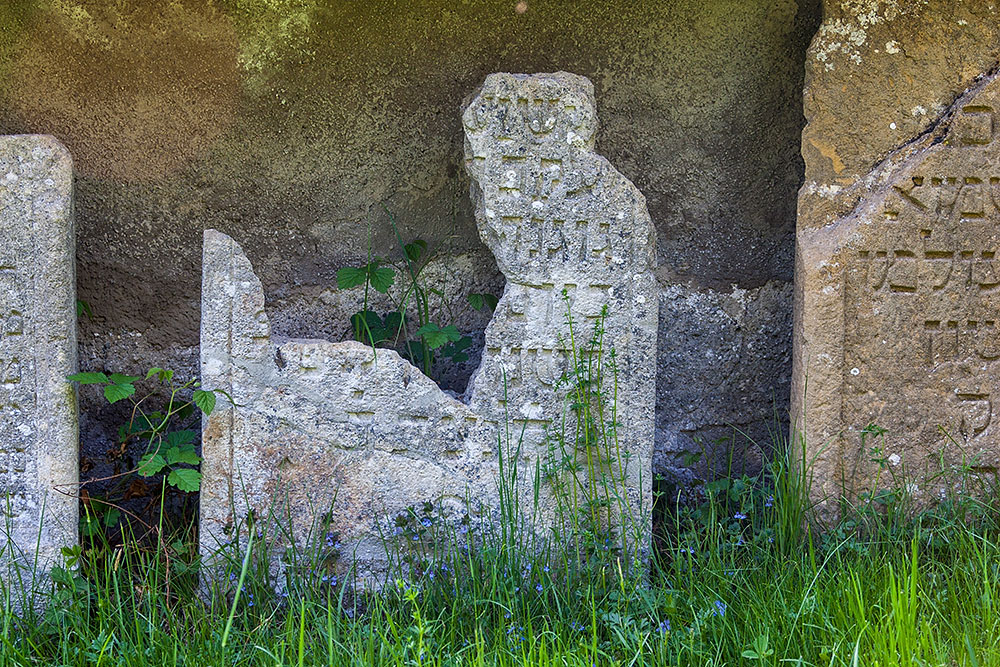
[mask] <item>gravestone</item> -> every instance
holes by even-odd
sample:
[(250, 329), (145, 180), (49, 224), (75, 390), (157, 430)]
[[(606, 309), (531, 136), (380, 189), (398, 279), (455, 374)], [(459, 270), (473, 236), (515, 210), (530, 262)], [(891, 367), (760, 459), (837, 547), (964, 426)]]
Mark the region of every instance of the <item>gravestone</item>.
[[(806, 437), (805, 457), (813, 464), (813, 495), (830, 519), (837, 515), (836, 501), (844, 490), (849, 497), (871, 490), (879, 479), (882, 486), (905, 483), (919, 504), (941, 497), (958, 479), (948, 470), (995, 476), (1000, 460), (1000, 419), (994, 419), (1000, 395), (1000, 270), (995, 257), (1000, 247), (1000, 85), (995, 74), (982, 78), (941, 112), (934, 126), (888, 153), (863, 180), (832, 188), (833, 203), (821, 207), (816, 184), (803, 188), (797, 247), (795, 356), (793, 386), (793, 428)], [(853, 188), (851, 201), (833, 196)], [(845, 207), (843, 213), (829, 213), (831, 205)]]
[[(653, 275), (655, 237), (642, 194), (593, 149), (596, 117), (593, 87), (584, 77), (561, 73), (533, 75), (492, 74), (465, 111), (466, 156), (480, 234), (508, 281), (487, 331), (482, 361), (463, 402), (445, 392), (395, 352), (354, 342), (278, 341), (271, 336), (261, 284), (237, 242), (216, 231), (205, 231), (201, 355), (203, 386), (228, 392), (234, 404), (223, 401), (204, 422), (200, 540), (205, 558), (230, 541), (249, 512), (284, 528), (274, 543), (304, 545), (309, 534), (338, 541), (362, 577), (377, 577), (386, 562), (382, 538), (393, 530), (391, 518), (426, 503), (455, 518), (467, 513), (482, 521), (497, 520), (499, 457), (515, 457), (519, 466), (519, 491), (530, 509), (535, 463), (548, 455), (553, 430), (567, 414), (566, 387), (559, 381), (574, 365), (568, 313), (573, 314), (577, 347), (603, 322), (604, 363), (612, 402), (608, 443), (614, 453), (621, 537), (634, 552), (644, 552), (649, 541), (657, 312)], [(555, 511), (553, 493), (541, 493), (541, 515), (551, 521)]]
[[(58, 562), (60, 548), (77, 544), (78, 427), (75, 392), (66, 377), (76, 371), (75, 251), (72, 200), (72, 162), (67, 150), (52, 137), (42, 136), (0, 136), (0, 505), (0, 545), (5, 583), (30, 582), (34, 566), (41, 575)], [(12, 597), (26, 591), (11, 589)]]

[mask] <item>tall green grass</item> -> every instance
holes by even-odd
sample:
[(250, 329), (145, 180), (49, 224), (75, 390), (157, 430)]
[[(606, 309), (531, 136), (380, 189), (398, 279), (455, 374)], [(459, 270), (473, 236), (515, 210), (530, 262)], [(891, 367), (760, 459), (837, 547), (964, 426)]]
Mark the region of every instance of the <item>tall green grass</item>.
[(234, 583), (205, 598), (199, 595), (193, 534), (182, 534), (151, 542), (132, 540), (117, 546), (97, 542), (70, 558), (76, 567), (55, 569), (47, 607), (14, 613), (9, 602), (0, 621), (0, 664), (91, 665), (476, 665), (497, 664), (608, 665), (612, 664), (986, 665), (1000, 665), (1000, 532), (995, 505), (971, 497), (961, 498), (961, 511), (939, 507), (902, 522), (881, 523), (876, 514), (866, 515), (862, 531), (854, 518), (820, 537), (796, 522), (801, 510), (786, 504), (802, 502), (783, 462), (774, 463), (760, 478), (737, 478), (696, 507), (669, 507), (647, 580), (623, 567), (618, 558), (580, 560), (554, 542), (535, 550), (516, 550), (500, 528), (484, 529), (472, 538), (430, 514), (437, 551), (421, 553), (420, 568), (398, 566), (381, 593), (361, 593), (326, 572), (296, 571), (280, 595), (262, 570), (268, 554), (232, 554), (227, 573)]
[[(565, 383), (568, 416), (549, 433), (549, 463), (519, 472), (522, 444), (514, 427), (501, 436), (496, 522), (459, 521), (429, 504), (400, 515), (383, 537), (390, 558), (383, 586), (377, 591), (360, 587), (342, 561), (337, 535), (321, 527), (277, 582), (264, 523), (233, 532), (240, 537), (212, 562), (217, 585), (200, 585), (195, 528), (110, 542), (99, 537), (65, 553), (67, 563), (54, 569), (43, 605), (18, 604), (18, 584), (3, 588), (5, 607), (0, 623), (0, 665), (738, 665), (1000, 665), (1000, 516), (996, 496), (963, 482), (949, 485), (958, 491), (934, 506), (921, 509), (906, 500), (906, 486), (844, 505), (840, 523), (819, 533), (810, 526), (808, 475), (801, 441), (771, 443), (778, 454), (758, 476), (723, 477), (706, 483), (700, 502), (682, 505), (660, 497), (652, 557), (637, 568), (625, 534), (629, 527), (616, 460), (615, 371), (601, 354), (599, 330), (573, 358)], [(553, 532), (539, 532), (535, 518), (541, 489), (559, 496)], [(962, 481), (975, 477), (975, 469), (941, 471)], [(532, 482), (532, 494), (517, 487)]]

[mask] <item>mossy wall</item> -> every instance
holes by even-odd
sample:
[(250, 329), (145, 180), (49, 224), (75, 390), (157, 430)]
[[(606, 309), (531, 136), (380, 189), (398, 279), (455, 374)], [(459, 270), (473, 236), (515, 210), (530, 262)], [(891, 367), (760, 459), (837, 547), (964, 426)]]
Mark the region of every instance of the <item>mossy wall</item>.
[[(341, 339), (358, 296), (335, 291), (335, 271), (366, 256), (370, 239), (375, 253), (390, 253), (394, 244), (385, 208), (394, 214), (406, 237), (422, 236), (438, 251), (454, 297), (501, 285), (492, 258), (478, 240), (462, 168), (461, 103), (491, 71), (570, 71), (591, 77), (596, 87), (601, 127), (597, 149), (642, 189), (657, 227), (664, 322), (661, 327), (658, 468), (680, 474), (680, 453), (732, 423), (755, 432), (786, 406), (795, 196), (802, 174), (799, 145), (804, 50), (819, 19), (815, 3), (786, 0), (528, 0), (216, 0), (13, 0), (0, 7), (0, 133), (49, 132), (65, 142), (74, 156), (77, 178), (79, 296), (91, 303), (96, 318), (81, 324), (81, 365), (131, 371), (154, 363), (197, 371), (201, 229), (215, 227), (237, 239), (246, 248), (264, 283), (278, 333)], [(105, 417), (85, 400), (84, 451), (95, 460), (103, 457)], [(483, 317), (468, 315), (464, 327), (483, 327)]]

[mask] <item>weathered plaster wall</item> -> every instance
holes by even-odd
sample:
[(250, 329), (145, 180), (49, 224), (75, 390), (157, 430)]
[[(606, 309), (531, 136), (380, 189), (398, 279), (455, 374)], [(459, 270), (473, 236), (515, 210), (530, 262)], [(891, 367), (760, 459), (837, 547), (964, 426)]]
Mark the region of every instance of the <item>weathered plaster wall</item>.
[[(79, 292), (97, 314), (81, 326), (81, 367), (138, 370), (152, 364), (196, 369), (201, 229), (211, 226), (231, 235), (245, 247), (264, 284), (276, 333), (342, 339), (359, 295), (336, 292), (335, 270), (364, 258), (370, 228), (376, 253), (392, 253), (394, 243), (383, 204), (397, 217), (405, 237), (422, 236), (441, 254), (441, 272), (453, 298), (500, 285), (494, 262), (477, 239), (462, 160), (461, 104), (490, 71), (570, 71), (589, 76), (596, 86), (601, 128), (597, 148), (645, 193), (658, 233), (662, 320), (658, 406), (658, 469), (680, 472), (680, 452), (697, 448), (692, 439), (713, 440), (734, 424), (758, 438), (787, 406), (795, 192), (802, 178), (799, 144), (803, 53), (819, 19), (815, 2), (786, 0), (558, 1), (469, 0), (453, 1), (239, 0), (158, 2), (77, 0), (15, 0), (0, 7), (0, 133), (53, 133), (71, 149), (77, 170)], [(109, 446), (102, 430), (112, 418), (84, 401), (84, 452), (96, 462)], [(481, 328), (486, 318), (468, 315), (462, 325)]]

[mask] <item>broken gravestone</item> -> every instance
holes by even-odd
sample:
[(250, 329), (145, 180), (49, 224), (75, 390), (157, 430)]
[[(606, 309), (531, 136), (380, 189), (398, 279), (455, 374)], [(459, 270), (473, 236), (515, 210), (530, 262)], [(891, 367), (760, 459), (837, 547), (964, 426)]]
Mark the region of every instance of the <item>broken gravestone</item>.
[(0, 559), (4, 581), (11, 586), (12, 599), (24, 591), (34, 572), (43, 577), (58, 560), (60, 548), (77, 544), (78, 508), (75, 485), (78, 480), (77, 423), (76, 396), (66, 377), (76, 371), (75, 251), (72, 203), (72, 162), (67, 150), (52, 137), (43, 136), (0, 136), (0, 506)]
[[(240, 247), (224, 233), (205, 231), (201, 356), (203, 387), (228, 391), (234, 403), (221, 402), (204, 423), (201, 504), (201, 549), (208, 558), (246, 529), (246, 516), (253, 516), (290, 566), (296, 550), (282, 551), (293, 542), (300, 548), (312, 539), (336, 544), (362, 578), (377, 577), (385, 565), (384, 539), (401, 529), (391, 520), (427, 503), (444, 516), (497, 520), (499, 460), (518, 464), (516, 492), (530, 513), (535, 463), (556, 460), (556, 442), (572, 449), (576, 435), (558, 441), (561, 423), (575, 423), (567, 397), (576, 384), (560, 380), (579, 363), (603, 369), (607, 428), (600, 446), (601, 473), (618, 502), (616, 534), (633, 553), (645, 552), (650, 535), (651, 479), (657, 310), (653, 276), (654, 234), (642, 194), (593, 149), (596, 120), (593, 86), (584, 77), (559, 73), (534, 75), (492, 74), (464, 112), (467, 167), (472, 178), (478, 228), (508, 282), (485, 334), (483, 358), (463, 402), (451, 396), (394, 351), (353, 342), (277, 341), (271, 335), (261, 284)], [(556, 520), (557, 502), (551, 488), (540, 493), (543, 521)], [(572, 354), (594, 335), (597, 323), (604, 354)]]
[(932, 128), (889, 152), (863, 180), (825, 187), (831, 197), (850, 196), (855, 199), (843, 213), (820, 213), (833, 209), (815, 204), (822, 188), (814, 183), (803, 188), (797, 242), (795, 350), (793, 388), (793, 430), (805, 437), (805, 458), (812, 467), (813, 496), (829, 519), (837, 516), (837, 501), (844, 491), (850, 499), (879, 487), (904, 484), (920, 505), (936, 499), (958, 480), (950, 471), (995, 474), (1000, 460), (1000, 420), (994, 419), (1000, 392), (1000, 270), (996, 257), (1000, 244), (1000, 85), (995, 74), (982, 79), (943, 110)]

